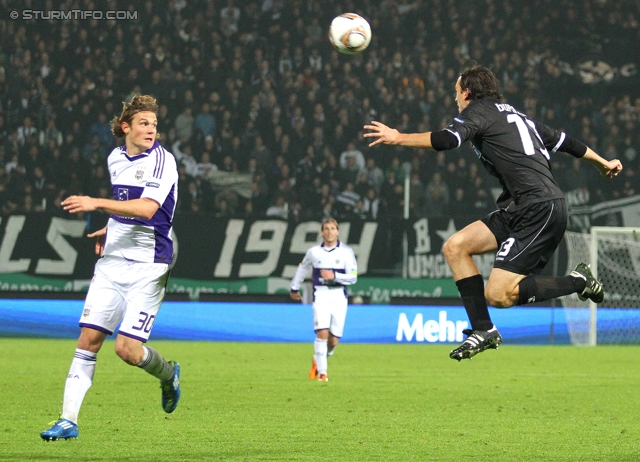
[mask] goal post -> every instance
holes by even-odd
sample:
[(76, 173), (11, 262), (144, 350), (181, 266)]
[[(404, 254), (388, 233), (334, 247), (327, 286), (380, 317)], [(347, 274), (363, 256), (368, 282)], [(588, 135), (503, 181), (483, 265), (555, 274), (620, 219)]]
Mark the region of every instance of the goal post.
[(590, 301), (581, 301), (575, 294), (562, 299), (572, 344), (577, 345), (594, 346), (598, 344), (640, 344), (640, 287), (640, 229), (629, 227), (611, 227), (597, 226), (591, 228), (589, 234), (570, 232), (565, 233), (567, 247), (568, 267), (573, 268), (578, 262), (589, 262), (594, 275), (602, 282), (605, 292), (605, 299), (599, 306)]

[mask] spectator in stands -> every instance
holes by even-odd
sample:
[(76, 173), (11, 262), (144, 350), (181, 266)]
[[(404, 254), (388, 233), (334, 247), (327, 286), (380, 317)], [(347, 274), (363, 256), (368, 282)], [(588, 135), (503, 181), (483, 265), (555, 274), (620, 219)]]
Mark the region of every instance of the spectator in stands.
[(400, 162), (400, 158), (395, 155), (392, 159), (390, 164), (385, 173), (387, 180), (391, 172), (393, 172), (393, 176), (396, 181), (401, 183), (404, 182), (404, 177), (405, 175), (404, 170)]
[(191, 147), (189, 143), (183, 145), (182, 155), (179, 161), (179, 165), (184, 165), (187, 173), (191, 178), (195, 178), (197, 173), (197, 160), (193, 156)]
[(97, 154), (97, 157), (101, 158), (103, 157), (104, 147), (101, 145), (99, 135), (93, 134), (90, 138), (88, 142), (84, 146), (82, 152), (82, 156), (87, 162), (91, 162), (91, 160), (94, 156), (94, 154)]
[(264, 214), (269, 206), (269, 190), (263, 173), (259, 170), (257, 170), (254, 175), (253, 181), (251, 186), (252, 192), (253, 212), (259, 216)]
[[(224, 210), (231, 217), (236, 216), (239, 210), (239, 196), (231, 187), (227, 185), (222, 188), (215, 196), (215, 204), (216, 210)], [(221, 206), (221, 201), (224, 201), (225, 205)]]
[[(355, 142), (351, 141), (347, 144), (346, 150), (341, 153), (339, 159), (340, 167), (344, 170), (350, 170), (359, 171), (365, 169), (365, 159), (363, 154), (360, 150), (356, 149)], [(347, 161), (350, 158), (355, 159), (351, 162)]]
[(369, 188), (366, 196), (363, 200), (363, 209), (367, 215), (367, 219), (375, 221), (378, 219), (378, 215), (380, 206), (380, 201), (376, 194), (375, 188)]
[(418, 172), (412, 172), (411, 174), (409, 186), (409, 198), (410, 202), (409, 209), (410, 217), (415, 218), (419, 218), (424, 215), (425, 199), (425, 189)]
[(360, 171), (357, 177), (357, 181), (354, 187), (354, 191), (361, 197), (365, 196), (370, 186), (367, 173), (366, 171)]
[[(0, 113), (0, 140), (5, 140), (9, 135), (9, 128), (7, 125), (5, 117)], [(53, 117), (49, 120), (48, 124), (52, 120), (54, 120)], [(2, 73), (0, 73), (0, 76), (2, 76)], [(42, 141), (41, 144), (45, 144)], [(1, 84), (0, 88), (2, 88)]]
[(105, 187), (111, 190), (111, 185), (109, 176), (106, 170), (106, 165), (102, 163), (93, 166), (91, 177), (87, 178), (84, 187), (84, 192), (88, 195), (95, 197), (99, 197), (100, 189)]
[(339, 216), (344, 217), (350, 214), (355, 206), (357, 201), (361, 199), (361, 197), (355, 190), (354, 183), (347, 181), (344, 188), (338, 195), (336, 198), (337, 201)]
[(250, 171), (249, 166), (249, 162), (248, 149), (242, 146), (242, 141), (240, 136), (235, 135), (231, 140), (231, 145), (227, 148), (222, 145), (222, 152), (223, 156), (229, 155), (236, 164), (240, 171)]
[(449, 190), (442, 177), (441, 173), (437, 171), (433, 173), (431, 180), (427, 184), (425, 188), (425, 201), (428, 208), (432, 210), (432, 214), (436, 209), (440, 212), (446, 212), (446, 208), (449, 201)]
[(90, 136), (96, 135), (101, 152), (101, 157), (104, 157), (103, 152), (113, 147), (116, 141), (111, 131), (109, 122), (105, 113), (101, 111), (98, 114), (97, 120), (92, 125), (89, 131)]
[(187, 185), (187, 190), (181, 193), (185, 196), (180, 198), (181, 210), (185, 212), (192, 211), (199, 211), (202, 202), (200, 192), (197, 184), (195, 180), (190, 180)]
[(462, 217), (467, 220), (476, 218), (482, 215), (477, 215), (470, 200), (466, 195), (466, 191), (464, 187), (460, 186), (457, 186), (454, 191), (454, 193), (450, 203), (449, 209), (455, 217)]
[(334, 196), (329, 196), (327, 200), (324, 202), (322, 212), (322, 219), (331, 218), (338, 216), (338, 215), (337, 211), (335, 207), (335, 200)]
[(210, 172), (214, 172), (218, 170), (218, 167), (210, 161), (210, 156), (208, 152), (204, 152), (201, 157), (201, 161), (196, 164), (195, 171), (195, 178), (202, 180), (208, 180)]
[(204, 102), (201, 107), (201, 112), (197, 114), (194, 120), (194, 129), (201, 133), (204, 138), (208, 136), (215, 137), (216, 135), (216, 120), (215, 116), (211, 113), (211, 109), (208, 102)]
[(376, 160), (372, 157), (368, 157), (366, 160), (365, 172), (366, 170), (369, 185), (373, 187), (377, 191), (379, 190), (381, 185), (384, 181), (384, 173), (381, 168), (376, 165)]
[(486, 187), (483, 177), (476, 177), (472, 200), (474, 210), (476, 215), (485, 215), (496, 209), (495, 208), (492, 196)]
[(39, 142), (42, 147), (48, 145), (50, 140), (54, 140), (57, 146), (61, 145), (63, 141), (63, 136), (61, 131), (56, 125), (56, 118), (52, 116), (47, 122), (47, 128), (39, 132)]
[(32, 135), (37, 135), (38, 130), (33, 124), (32, 118), (30, 116), (26, 116), (23, 120), (22, 125), (18, 127), (17, 132), (18, 141), (22, 146), (26, 143), (28, 138)]
[(361, 198), (356, 201), (356, 203), (351, 212), (351, 214), (346, 217), (347, 221), (354, 220), (365, 220), (368, 218), (368, 214), (364, 204), (364, 200)]
[(16, 212), (22, 214), (36, 213), (43, 212), (44, 210), (43, 204), (35, 200), (27, 188), (24, 192), (24, 196), (21, 204), (18, 208)]
[(441, 217), (446, 215), (448, 211), (448, 198), (443, 197), (443, 190), (439, 188), (434, 188), (432, 189), (427, 189), (426, 191), (425, 210), (424, 214), (429, 217)]
[(296, 182), (294, 191), (295, 193), (296, 202), (301, 205), (300, 217), (304, 219), (314, 219), (321, 214), (322, 206), (322, 191), (324, 186), (328, 192), (330, 187), (327, 185), (323, 185), (319, 176), (315, 176), (311, 182), (300, 186)]
[(232, 156), (227, 154), (223, 157), (222, 162), (222, 163), (219, 168), (220, 171), (231, 173), (232, 172), (238, 172), (238, 168), (237, 163), (233, 160)]
[(586, 166), (579, 159), (573, 158), (569, 166), (559, 170), (557, 176), (559, 185), (564, 192), (577, 192), (581, 191), (587, 193), (587, 199), (588, 197), (588, 192), (591, 174), (589, 170), (587, 170), (588, 166)]
[(192, 109), (190, 106), (186, 106), (182, 112), (177, 116), (174, 124), (177, 134), (178, 139), (185, 141), (190, 140), (193, 134), (194, 118), (192, 113)]
[(274, 166), (274, 160), (271, 152), (268, 147), (264, 144), (262, 136), (258, 135), (254, 137), (254, 148), (250, 151), (249, 156), (250, 159), (255, 159), (257, 168), (261, 170), (266, 174), (269, 174), (272, 170)]
[(339, 179), (342, 184), (351, 183), (356, 184), (359, 174), (361, 170), (357, 164), (357, 158), (354, 156), (346, 157), (346, 164), (342, 168), (342, 163), (340, 172)]
[(283, 196), (278, 195), (275, 200), (274, 204), (272, 205), (266, 210), (265, 215), (268, 217), (280, 218), (285, 220), (288, 219), (289, 211), (288, 204)]

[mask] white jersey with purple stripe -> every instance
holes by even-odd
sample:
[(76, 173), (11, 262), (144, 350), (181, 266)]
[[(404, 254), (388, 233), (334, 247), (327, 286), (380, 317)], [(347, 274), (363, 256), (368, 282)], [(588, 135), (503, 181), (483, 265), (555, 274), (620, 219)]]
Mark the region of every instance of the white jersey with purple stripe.
[[(353, 250), (348, 246), (340, 241), (337, 241), (336, 245), (330, 248), (326, 247), (323, 243), (312, 247), (307, 251), (303, 260), (300, 264), (291, 283), (291, 290), (297, 291), (301, 287), (299, 286), (312, 268), (312, 278), (314, 289), (314, 299), (319, 293), (336, 289), (342, 289), (345, 297), (347, 297), (346, 286), (357, 283), (357, 263)], [(335, 275), (335, 280), (325, 280), (320, 275), (321, 269), (333, 270)]]
[(155, 141), (154, 145), (148, 150), (134, 157), (129, 157), (124, 146), (115, 148), (108, 157), (108, 168), (110, 173), (114, 200), (123, 201), (149, 197), (161, 205), (151, 219), (134, 218), (111, 215), (108, 222), (104, 250), (104, 256), (114, 256), (137, 262), (171, 264), (173, 256), (172, 222), (177, 201), (178, 187), (178, 175), (176, 162), (174, 156)]

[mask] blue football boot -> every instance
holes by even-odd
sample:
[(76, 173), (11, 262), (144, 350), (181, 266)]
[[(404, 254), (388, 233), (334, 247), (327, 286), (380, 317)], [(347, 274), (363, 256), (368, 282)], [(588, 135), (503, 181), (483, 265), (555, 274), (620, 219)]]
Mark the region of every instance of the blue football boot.
[(173, 374), (170, 379), (164, 382), (161, 382), (162, 398), (162, 407), (166, 413), (172, 413), (177, 407), (180, 397), (180, 366), (178, 362), (174, 361), (168, 361), (173, 367)]
[(47, 430), (42, 432), (40, 435), (43, 440), (48, 441), (54, 441), (62, 439), (78, 438), (79, 429), (77, 425), (71, 421), (66, 419), (58, 419), (60, 420), (51, 423), (51, 427)]

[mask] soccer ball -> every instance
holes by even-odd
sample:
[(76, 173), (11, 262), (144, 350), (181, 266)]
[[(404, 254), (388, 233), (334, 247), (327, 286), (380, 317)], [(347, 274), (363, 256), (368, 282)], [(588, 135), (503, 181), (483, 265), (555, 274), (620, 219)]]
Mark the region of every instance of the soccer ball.
[(329, 29), (329, 39), (334, 48), (341, 53), (346, 54), (355, 54), (360, 52), (367, 48), (371, 40), (371, 29), (369, 23), (364, 18), (357, 14), (353, 13), (344, 13), (334, 18)]

